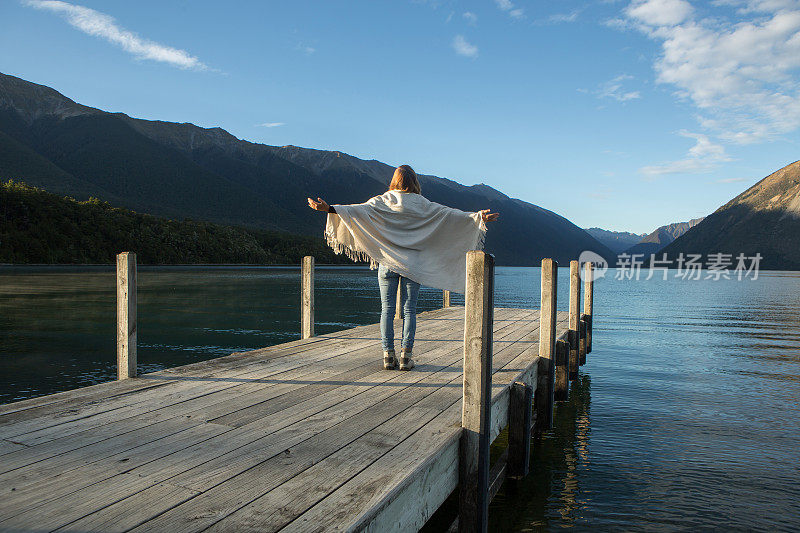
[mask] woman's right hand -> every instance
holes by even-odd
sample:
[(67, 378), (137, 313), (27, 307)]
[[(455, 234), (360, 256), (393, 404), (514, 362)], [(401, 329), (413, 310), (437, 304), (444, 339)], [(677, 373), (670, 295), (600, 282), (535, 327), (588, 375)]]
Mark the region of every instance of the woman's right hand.
[(329, 205), (325, 201), (318, 197), (316, 201), (309, 197), (308, 199), (308, 204), (311, 208), (319, 211), (328, 212), (329, 210)]
[(491, 214), (490, 209), (479, 210), (481, 217), (484, 222), (496, 221), (499, 217), (499, 213), (492, 213)]

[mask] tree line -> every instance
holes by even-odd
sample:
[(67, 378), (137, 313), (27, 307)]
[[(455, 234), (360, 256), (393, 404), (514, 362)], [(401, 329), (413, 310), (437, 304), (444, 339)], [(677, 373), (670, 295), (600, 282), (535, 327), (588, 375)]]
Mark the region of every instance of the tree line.
[(134, 251), (140, 264), (298, 264), (304, 255), (313, 255), (318, 263), (353, 264), (349, 260), (328, 248), (323, 239), (280, 232), (188, 220), (177, 221), (139, 213), (93, 198), (83, 201), (57, 195), (18, 181), (10, 180), (0, 183), (0, 263), (23, 264), (91, 264), (114, 263), (116, 254), (122, 251)]

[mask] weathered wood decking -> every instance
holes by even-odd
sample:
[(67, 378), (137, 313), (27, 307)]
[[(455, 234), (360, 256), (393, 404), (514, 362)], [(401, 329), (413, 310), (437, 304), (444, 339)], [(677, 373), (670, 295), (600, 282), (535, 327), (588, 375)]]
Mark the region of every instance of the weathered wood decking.
[[(27, 531), (312, 531), (352, 529), (401, 530), (420, 528), (458, 484), (458, 454), (461, 419), (464, 307), (451, 307), (419, 314), (415, 351), (418, 366), (409, 372), (383, 370), (378, 325), (370, 325), (118, 381), (0, 406), (0, 530)], [(508, 422), (509, 386), (516, 380), (536, 385), (539, 348), (539, 313), (535, 310), (498, 308), (494, 310), (492, 440)], [(567, 332), (568, 313), (557, 313), (556, 338)]]

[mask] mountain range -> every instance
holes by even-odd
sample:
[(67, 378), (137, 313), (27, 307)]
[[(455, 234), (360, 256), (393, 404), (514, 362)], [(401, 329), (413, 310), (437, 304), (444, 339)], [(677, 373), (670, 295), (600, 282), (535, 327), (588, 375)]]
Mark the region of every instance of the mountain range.
[[(308, 210), (305, 197), (322, 197), (332, 204), (362, 202), (385, 191), (395, 167), (375, 160), (363, 160), (338, 151), (317, 150), (292, 146), (272, 146), (240, 140), (221, 128), (203, 128), (192, 124), (144, 120), (81, 105), (51, 88), (0, 73), (0, 179), (20, 180), (54, 193), (82, 199), (94, 197), (134, 211), (181, 220), (190, 219), (254, 228), (277, 230), (322, 237), (325, 216)], [(468, 211), (490, 208), (501, 213), (500, 221), (491, 224), (485, 247), (502, 265), (538, 265), (542, 257), (553, 257), (563, 265), (587, 249), (610, 259), (615, 254), (606, 246), (562, 216), (538, 206), (508, 196), (484, 184), (466, 186), (437, 176), (419, 175), (424, 195), (433, 201)]]
[(595, 227), (585, 229), (588, 233), (610, 249), (616, 254), (622, 253), (643, 240), (648, 234), (638, 234), (626, 232), (613, 231)]
[(588, 228), (586, 231), (617, 254), (638, 254), (646, 256), (657, 252), (672, 242), (704, 219), (702, 217), (685, 222), (679, 222), (661, 226), (649, 234), (636, 234), (628, 232), (620, 232), (607, 230), (600, 228)]
[(647, 257), (654, 253), (658, 252), (684, 234), (690, 229), (702, 221), (703, 217), (684, 222), (674, 223), (659, 227), (651, 233), (643, 237), (640, 242), (629, 248), (624, 252), (631, 255), (638, 253)]
[(769, 175), (709, 215), (679, 238), (661, 250), (674, 260), (680, 253), (708, 255), (717, 253), (730, 254), (735, 258), (739, 253), (751, 258), (761, 253), (760, 269), (800, 270), (800, 161), (796, 161)]

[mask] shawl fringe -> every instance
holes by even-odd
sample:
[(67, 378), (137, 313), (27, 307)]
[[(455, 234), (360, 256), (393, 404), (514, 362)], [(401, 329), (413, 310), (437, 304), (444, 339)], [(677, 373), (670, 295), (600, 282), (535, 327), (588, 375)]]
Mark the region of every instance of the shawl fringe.
[(357, 250), (338, 241), (333, 233), (326, 231), (325, 234), (326, 244), (333, 250), (335, 254), (339, 255), (343, 254), (351, 260), (355, 262), (368, 262), (371, 270), (377, 269), (379, 265), (370, 255), (365, 252)]

